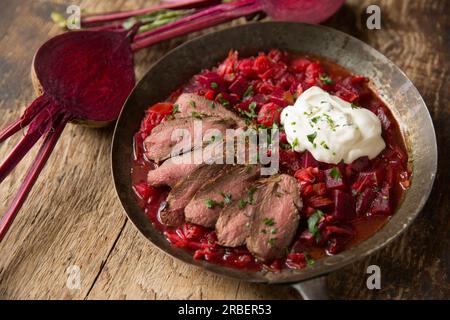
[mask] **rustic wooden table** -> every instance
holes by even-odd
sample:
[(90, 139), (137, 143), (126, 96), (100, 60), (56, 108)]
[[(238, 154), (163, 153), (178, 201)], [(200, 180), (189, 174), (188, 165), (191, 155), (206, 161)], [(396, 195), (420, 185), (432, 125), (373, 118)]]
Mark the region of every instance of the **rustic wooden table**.
[[(299, 299), (299, 294), (288, 286), (270, 286), (258, 285), (222, 278), (176, 261), (160, 252), (148, 242), (126, 218), (114, 191), (110, 173), (110, 146), (113, 127), (94, 129), (77, 126), (68, 126), (64, 132), (51, 158), (9, 233), (0, 246), (0, 299), (142, 299)], [(424, 97), (435, 124), (440, 154), (439, 170), (432, 194), (425, 208), (411, 228), (390, 245), (371, 257), (328, 276), (328, 285), (333, 296), (341, 298), (422, 299), (450, 298), (450, 201), (448, 183), (450, 179), (448, 144), (450, 145), (450, 75), (449, 71), (450, 31), (450, 1), (434, 0), (371, 0), (359, 1), (350, 1), (326, 24), (351, 34), (370, 44), (395, 62), (411, 79)], [(57, 1), (7, 0), (0, 3), (0, 31), (0, 128), (19, 116), (24, 108), (34, 97), (29, 72), (34, 51), (46, 40), (62, 31), (48, 19), (52, 10), (64, 11), (72, 1)], [(3, 213), (35, 154), (35, 149), (0, 186), (0, 212)], [(158, 45), (139, 53), (136, 57), (136, 71), (139, 79), (157, 58), (187, 39), (182, 38)], [(91, 12), (143, 6), (153, 1), (105, 1), (83, 0), (76, 3)], [(370, 3), (381, 7), (382, 30), (367, 30), (363, 14)], [(370, 264), (380, 265), (382, 273), (382, 289), (371, 291), (366, 288), (366, 267)], [(67, 268), (78, 265), (81, 272), (81, 285), (79, 289), (69, 289), (66, 285), (68, 275)], [(0, 154), (2, 159), (19, 139), (15, 137), (0, 145)]]

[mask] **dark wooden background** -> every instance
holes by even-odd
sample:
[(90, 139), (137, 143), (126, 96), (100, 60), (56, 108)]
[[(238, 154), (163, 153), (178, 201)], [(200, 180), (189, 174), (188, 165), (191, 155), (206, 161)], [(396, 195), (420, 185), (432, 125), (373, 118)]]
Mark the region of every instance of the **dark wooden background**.
[[(74, 299), (114, 298), (179, 299), (200, 298), (249, 299), (296, 299), (300, 296), (290, 287), (257, 285), (221, 278), (173, 260), (161, 253), (146, 241), (126, 219), (115, 196), (110, 176), (109, 150), (112, 133), (112, 127), (98, 130), (70, 125), (64, 132), (49, 162), (7, 237), (0, 245), (0, 299), (31, 298)], [(409, 76), (424, 98), (434, 121), (439, 146), (439, 168), (432, 194), (424, 209), (411, 228), (390, 245), (372, 256), (328, 276), (329, 289), (334, 297), (346, 299), (450, 299), (450, 195), (450, 159), (448, 149), (450, 138), (449, 54), (450, 50), (450, 0), (367, 0), (363, 1), (351, 0), (326, 24), (354, 35), (377, 49), (391, 59)], [(54, 10), (64, 11), (68, 4), (77, 4), (87, 11), (102, 11), (143, 6), (156, 1), (93, 1), (60, 1), (2, 0), (0, 7), (0, 128), (20, 115), (23, 109), (34, 97), (29, 72), (34, 51), (46, 40), (62, 31), (49, 21), (50, 12)], [(4, 212), (35, 153), (31, 153), (0, 186), (0, 213)], [(180, 38), (140, 52), (136, 57), (136, 71), (139, 78), (156, 59), (188, 38)], [(382, 30), (368, 30), (365, 26), (365, 9), (372, 3), (381, 7)], [(370, 264), (380, 265), (382, 273), (382, 289), (371, 291), (366, 288), (366, 267)], [(66, 285), (68, 266), (80, 266), (82, 283), (80, 289), (68, 289)], [(0, 145), (0, 158), (4, 158), (19, 138), (15, 137)]]

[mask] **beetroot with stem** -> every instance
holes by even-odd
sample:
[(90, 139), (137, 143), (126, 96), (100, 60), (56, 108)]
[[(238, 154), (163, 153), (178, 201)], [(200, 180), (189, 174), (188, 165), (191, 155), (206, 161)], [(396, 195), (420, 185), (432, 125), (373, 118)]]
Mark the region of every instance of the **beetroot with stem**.
[(97, 31), (82, 31), (62, 34), (53, 38), (45, 43), (37, 52), (34, 58), (32, 71), (33, 85), (40, 95), (25, 111), (22, 117), (0, 132), (0, 143), (25, 126), (29, 125), (27, 132), (10, 154), (0, 166), (0, 183), (44, 134), (45, 140), (37, 156), (17, 194), (6, 213), (0, 222), (0, 242), (8, 229), (43, 167), (65, 126), (69, 121), (94, 126), (102, 126), (108, 124), (116, 119), (125, 100), (135, 84), (133, 56), (130, 45), (135, 32), (138, 26), (127, 32)]
[(239, 0), (212, 6), (158, 28), (138, 34), (132, 47), (136, 50), (165, 40), (229, 21), (244, 16), (250, 15), (259, 12), (263, 12), (276, 20), (299, 22), (316, 23), (322, 22), (328, 18), (340, 8), (345, 0), (325, 0), (321, 1), (311, 0)]

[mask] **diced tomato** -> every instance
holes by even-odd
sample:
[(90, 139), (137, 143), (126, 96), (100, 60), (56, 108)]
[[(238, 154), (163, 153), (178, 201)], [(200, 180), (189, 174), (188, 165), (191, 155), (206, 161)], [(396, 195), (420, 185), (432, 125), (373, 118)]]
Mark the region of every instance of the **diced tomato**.
[(154, 127), (158, 125), (166, 116), (171, 114), (173, 110), (173, 104), (171, 103), (161, 102), (163, 103), (157, 103), (153, 105), (146, 111), (146, 115), (141, 124), (140, 131), (145, 135), (149, 135)]
[(212, 89), (208, 90), (205, 93), (204, 97), (209, 100), (213, 101), (214, 100), (214, 96), (215, 96), (214, 90), (210, 90)]

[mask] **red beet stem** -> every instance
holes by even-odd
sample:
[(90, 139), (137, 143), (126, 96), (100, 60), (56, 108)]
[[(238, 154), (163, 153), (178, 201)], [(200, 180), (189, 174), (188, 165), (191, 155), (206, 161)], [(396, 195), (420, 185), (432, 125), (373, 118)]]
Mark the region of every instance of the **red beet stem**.
[(53, 121), (51, 113), (53, 110), (48, 107), (39, 112), (32, 121), (28, 130), (23, 137), (0, 166), (0, 184), (5, 178), (23, 158), (39, 139), (42, 135), (50, 131), (52, 122)]
[(28, 125), (35, 117), (48, 103), (48, 98), (43, 95), (35, 100), (29, 107), (27, 107), (25, 111), (21, 117), (0, 131), (0, 143), (4, 141), (8, 138), (15, 133)]
[(38, 177), (56, 144), (65, 126), (70, 119), (69, 117), (63, 115), (59, 115), (58, 119), (53, 122), (54, 131), (49, 132), (44, 141), (32, 165), (29, 169), (25, 178), (17, 193), (5, 214), (0, 221), (0, 242), (2, 241), (14, 219), (20, 209), (25, 201), (31, 189)]
[(162, 41), (196, 31), (232, 20), (261, 10), (261, 6), (258, 0), (241, 0), (233, 2), (217, 5), (200, 11), (158, 28), (136, 35), (135, 41), (132, 45), (133, 52)]
[(109, 22), (118, 20), (122, 20), (139, 15), (147, 14), (153, 12), (160, 10), (167, 9), (184, 9), (204, 7), (209, 5), (213, 5), (222, 2), (218, 0), (183, 0), (181, 1), (176, 1), (141, 9), (132, 10), (106, 13), (98, 15), (91, 15), (81, 19), (81, 24), (83, 27), (87, 27), (101, 23)]

